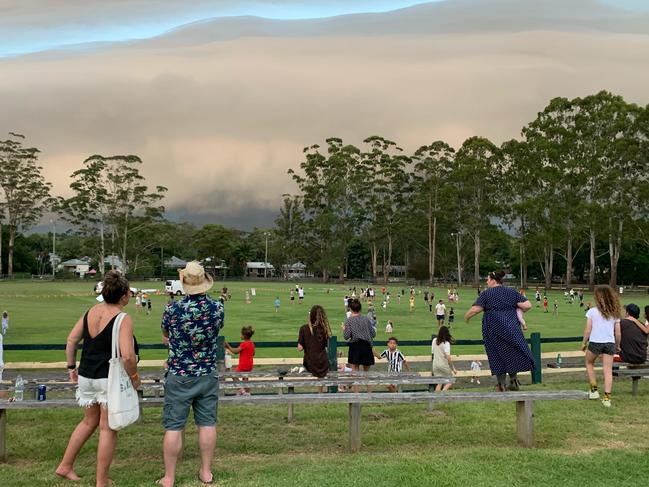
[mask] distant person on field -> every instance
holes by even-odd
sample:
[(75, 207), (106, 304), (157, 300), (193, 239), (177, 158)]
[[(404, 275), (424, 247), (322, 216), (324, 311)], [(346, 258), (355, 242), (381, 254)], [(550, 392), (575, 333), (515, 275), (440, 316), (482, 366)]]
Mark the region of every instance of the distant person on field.
[[(405, 366), (406, 371), (410, 371), (410, 367), (401, 351), (397, 348), (398, 344), (398, 340), (394, 337), (389, 337), (387, 344), (387, 348), (379, 355), (375, 354), (376, 358), (388, 360), (388, 373), (400, 373)], [(388, 387), (389, 392), (397, 392), (397, 387), (391, 383)]]
[[(113, 484), (108, 475), (117, 442), (117, 432), (110, 429), (108, 425), (107, 401), (107, 388), (109, 365), (112, 353), (112, 338), (113, 326), (117, 317), (128, 303), (131, 296), (129, 282), (118, 271), (110, 270), (104, 277), (102, 293), (103, 301), (90, 309), (77, 321), (68, 337), (66, 347), (67, 366), (70, 381), (77, 383), (76, 399), (84, 411), (84, 419), (77, 425), (70, 438), (63, 457), (55, 472), (59, 477), (76, 482), (80, 480), (74, 469), (74, 463), (79, 452), (98, 427), (100, 431), (97, 449), (96, 487), (106, 487)], [(121, 323), (119, 337), (119, 345), (124, 367), (135, 389), (139, 388), (141, 384), (137, 369), (137, 352), (133, 332), (133, 322), (130, 316), (126, 314)], [(76, 357), (77, 345), (83, 341), (80, 363), (77, 370)]]
[(304, 290), (302, 286), (300, 286), (298, 290), (298, 294), (299, 304), (302, 304), (304, 299)]
[[(440, 326), (437, 336), (433, 339), (432, 346), (433, 361), (432, 366), (434, 376), (443, 377), (451, 377), (457, 374), (457, 370), (454, 365), (451, 355), (451, 346), (453, 339), (450, 333), (449, 328), (445, 326)], [(451, 389), (453, 385), (451, 382), (446, 384), (436, 384), (435, 391), (445, 391)]]
[(388, 320), (386, 325), (385, 332), (387, 334), (392, 333), (393, 331), (393, 322), (392, 320)]
[(163, 339), (168, 340), (169, 348), (164, 389), (163, 427), (165, 431), (163, 443), (165, 475), (156, 482), (165, 487), (174, 485), (178, 458), (183, 448), (183, 433), (191, 407), (197, 429), (201, 463), (197, 476), (202, 483), (210, 483), (214, 480), (211, 468), (215, 447), (219, 383), (217, 365), (217, 340), (224, 323), (224, 311), (222, 302), (211, 298), (206, 294), (213, 284), (213, 279), (197, 261), (187, 262), (185, 269), (179, 271), (183, 289), (186, 294), (182, 299), (166, 306), (162, 317), (161, 328)]
[(636, 365), (644, 364), (647, 360), (647, 353), (649, 330), (649, 326), (640, 321), (640, 308), (634, 304), (627, 304), (625, 307), (625, 318), (620, 321), (621, 340), (620, 345), (620, 357), (625, 363)]
[(437, 323), (438, 327), (440, 327), (444, 324), (446, 312), (446, 307), (443, 302), (444, 301), (440, 299), (438, 303), (435, 308)]
[(139, 291), (136, 295), (136, 301), (135, 305), (136, 309), (136, 313), (139, 314), (141, 310), (142, 306), (142, 293), (140, 292)]
[(544, 313), (548, 313), (548, 306), (549, 304), (547, 296), (544, 296), (543, 303), (543, 307)]
[(409, 311), (412, 312), (414, 311), (415, 307), (415, 297), (414, 293), (411, 293), (409, 299)]
[[(329, 339), (332, 335), (329, 323), (324, 309), (319, 305), (314, 305), (310, 310), (308, 323), (301, 326), (298, 335), (298, 350), (304, 352), (303, 364), (305, 369), (314, 376), (320, 378), (326, 377), (329, 371), (329, 361), (327, 352), (327, 348)], [(320, 392), (324, 392), (324, 388), (320, 386)]]
[(281, 302), (279, 296), (277, 296), (274, 302), (275, 312), (278, 313), (279, 311)]
[(617, 295), (610, 286), (599, 286), (595, 288), (594, 295), (596, 306), (588, 310), (586, 314), (587, 319), (584, 333), (582, 350), (586, 352), (585, 360), (588, 377), (590, 384), (590, 399), (600, 399), (594, 366), (596, 359), (601, 356), (602, 360), (604, 380), (604, 396), (601, 403), (606, 407), (611, 407), (611, 396), (613, 380), (612, 369), (614, 356), (620, 347), (621, 337), (620, 322), (621, 306)]
[(537, 308), (540, 307), (541, 303), (541, 294), (538, 288), (537, 288), (535, 292), (535, 299)]
[[(503, 392), (507, 390), (519, 390), (520, 384), (517, 377), (518, 373), (532, 370), (534, 366), (534, 360), (521, 329), (517, 314), (518, 307), (526, 313), (532, 306), (528, 299), (512, 288), (503, 286), (504, 271), (489, 272), (487, 279), (487, 289), (481, 293), (474, 304), (465, 316), (468, 324), (470, 318), (483, 311), (482, 330), (484, 344), (492, 374), (497, 378), (497, 390)], [(508, 373), (510, 377), (509, 388), (506, 381)]]
[(152, 311), (152, 302), (151, 297), (147, 295), (147, 315), (151, 315)]
[(449, 328), (454, 324), (455, 314), (454, 308), (452, 307), (451, 306), (448, 315), (448, 324)]
[[(231, 347), (227, 341), (225, 343), (225, 347), (233, 354), (240, 355), (238, 365), (235, 371), (238, 372), (252, 372), (254, 368), (254, 364), (255, 346), (251, 339), (255, 332), (254, 328), (251, 326), (244, 326), (241, 330), (241, 341), (238, 347)], [(238, 395), (250, 395), (250, 388), (243, 388), (238, 391)], [(242, 379), (244, 382), (248, 381), (247, 377)]]
[(558, 302), (555, 298), (553, 305), (553, 313), (552, 313), (555, 318), (558, 318)]

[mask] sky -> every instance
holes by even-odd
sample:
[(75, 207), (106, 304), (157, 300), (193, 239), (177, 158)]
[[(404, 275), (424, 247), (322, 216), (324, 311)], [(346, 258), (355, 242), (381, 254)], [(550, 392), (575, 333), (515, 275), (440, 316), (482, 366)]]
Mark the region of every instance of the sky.
[[(380, 134), (398, 142), (408, 151), (441, 138), (457, 147), (471, 135), (483, 135), (498, 143), (517, 136), (553, 96), (583, 96), (607, 88), (638, 104), (649, 104), (649, 2), (578, 0), (450, 0), (443, 2), (384, 1), (266, 1), (72, 0), (37, 0), (0, 0), (0, 133), (21, 132), (41, 151), (41, 164), (57, 195), (68, 196), (69, 176), (89, 154), (138, 154), (144, 161), (142, 170), (150, 183), (169, 187), (166, 204), (170, 218), (198, 223), (219, 223), (242, 229), (272, 225), (284, 194), (297, 191), (286, 171), (300, 165), (303, 147), (336, 135), (358, 145), (369, 135)], [(273, 20), (232, 16), (251, 15)]]

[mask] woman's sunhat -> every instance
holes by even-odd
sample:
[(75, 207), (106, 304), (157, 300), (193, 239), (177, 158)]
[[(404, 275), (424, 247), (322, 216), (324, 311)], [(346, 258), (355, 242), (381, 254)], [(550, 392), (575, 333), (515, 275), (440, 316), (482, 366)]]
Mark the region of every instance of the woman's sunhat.
[(185, 294), (191, 295), (202, 294), (209, 290), (213, 285), (213, 278), (208, 274), (206, 274), (204, 268), (196, 261), (192, 261), (187, 263), (185, 268), (179, 270), (181, 284)]

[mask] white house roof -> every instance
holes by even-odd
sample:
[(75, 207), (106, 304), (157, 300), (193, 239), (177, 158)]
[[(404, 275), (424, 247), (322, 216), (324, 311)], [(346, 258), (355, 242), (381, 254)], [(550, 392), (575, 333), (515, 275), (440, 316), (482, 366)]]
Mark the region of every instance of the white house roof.
[(61, 263), (62, 266), (75, 266), (84, 265), (88, 265), (90, 264), (86, 261), (79, 259), (71, 259), (69, 260)]
[(247, 269), (274, 269), (274, 266), (269, 263), (259, 262), (248, 262), (246, 265)]
[(186, 261), (175, 256), (172, 256), (172, 257), (166, 260), (165, 259), (164, 265), (167, 267), (176, 268), (185, 267), (187, 263)]

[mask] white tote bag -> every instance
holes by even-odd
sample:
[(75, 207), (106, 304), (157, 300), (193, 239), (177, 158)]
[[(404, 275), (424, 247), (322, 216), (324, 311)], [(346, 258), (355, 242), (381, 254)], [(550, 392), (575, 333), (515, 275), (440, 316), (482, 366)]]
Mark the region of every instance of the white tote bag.
[(120, 313), (116, 319), (113, 326), (112, 343), (112, 356), (109, 363), (108, 386), (107, 397), (108, 395), (108, 422), (111, 429), (117, 431), (122, 429), (138, 420), (139, 416), (139, 398), (124, 367), (119, 348), (119, 334), (122, 321), (126, 313)]

